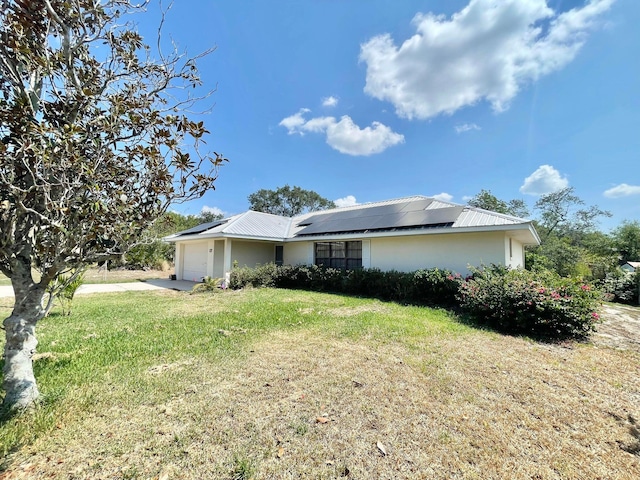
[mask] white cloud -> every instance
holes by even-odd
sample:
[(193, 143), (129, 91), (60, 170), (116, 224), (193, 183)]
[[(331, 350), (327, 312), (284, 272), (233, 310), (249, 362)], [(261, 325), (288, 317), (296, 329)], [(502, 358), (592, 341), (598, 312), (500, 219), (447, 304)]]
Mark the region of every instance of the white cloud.
[(476, 124), (474, 123), (464, 123), (466, 124), (461, 124), (454, 126), (455, 130), (458, 134), (474, 130), (478, 131), (482, 129)]
[(340, 121), (330, 124), (326, 130), (327, 142), (331, 147), (342, 153), (356, 156), (363, 155), (365, 156), (382, 152), (390, 147), (404, 142), (404, 136), (394, 132), (388, 127), (379, 122), (372, 122), (371, 126), (368, 126), (362, 129), (354, 123), (350, 117), (345, 115), (341, 117)]
[(453, 196), (452, 195), (445, 192), (443, 192), (436, 195), (434, 195), (431, 197), (437, 200), (448, 202), (450, 202), (453, 200)]
[(295, 114), (290, 116), (283, 119), (278, 125), (283, 126), (288, 129), (288, 134), (291, 135), (297, 133), (304, 136), (304, 132), (299, 129), (305, 123), (305, 119), (303, 117), (304, 114), (311, 111), (307, 108), (302, 108)]
[(608, 189), (604, 192), (604, 196), (610, 198), (618, 198), (628, 196), (636, 195), (640, 195), (640, 186), (636, 186), (630, 185), (624, 183)]
[(215, 215), (220, 215), (225, 216), (226, 214), (224, 211), (217, 207), (215, 207), (203, 206), (200, 212), (202, 214), (211, 213)]
[(348, 196), (334, 200), (334, 204), (335, 203), (337, 207), (345, 207), (357, 205), (356, 197), (352, 195), (348, 195)]
[(504, 111), (523, 85), (562, 68), (572, 61), (586, 40), (588, 32), (598, 25), (599, 17), (609, 9), (615, 0), (590, 0), (584, 5), (559, 14), (547, 6), (547, 0), (471, 0), (465, 8), (448, 18), (443, 15), (417, 14), (413, 20), (417, 32), (398, 47), (389, 34), (375, 36), (361, 46), (360, 60), (367, 65), (365, 92), (373, 97), (391, 102), (401, 117), (426, 119), (443, 113), (450, 114), (463, 107), (473, 105), (482, 100), (489, 101), (495, 111)]
[(302, 135), (307, 132), (322, 133), (326, 134), (326, 142), (333, 148), (342, 153), (355, 156), (365, 156), (380, 153), (390, 147), (404, 142), (404, 136), (394, 132), (388, 127), (379, 122), (372, 122), (371, 126), (361, 128), (355, 124), (349, 116), (342, 116), (339, 121), (334, 117), (318, 117), (307, 120), (303, 116), (310, 111), (302, 108), (299, 112), (282, 120), (279, 124), (288, 129), (289, 134), (298, 133)]
[(531, 195), (543, 195), (554, 192), (569, 186), (569, 182), (567, 178), (562, 176), (558, 170), (549, 165), (541, 165), (538, 169), (525, 179), (523, 184), (520, 188), (520, 193)]
[(339, 100), (337, 97), (333, 96), (329, 96), (322, 99), (322, 105), (325, 107), (333, 107), (338, 105)]

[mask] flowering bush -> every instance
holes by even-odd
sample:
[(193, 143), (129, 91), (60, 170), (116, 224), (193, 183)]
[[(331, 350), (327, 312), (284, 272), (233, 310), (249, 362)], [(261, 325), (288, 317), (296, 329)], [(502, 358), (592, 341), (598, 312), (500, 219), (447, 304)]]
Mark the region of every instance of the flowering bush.
[(504, 267), (492, 266), (475, 271), (473, 276), (460, 284), (459, 298), (462, 307), (467, 314), (476, 321), (504, 332), (551, 337), (580, 337), (585, 336), (595, 329), (595, 325), (599, 320), (598, 310), (601, 296), (599, 291), (578, 279), (564, 278), (546, 270), (531, 271), (521, 270), (510, 270)]

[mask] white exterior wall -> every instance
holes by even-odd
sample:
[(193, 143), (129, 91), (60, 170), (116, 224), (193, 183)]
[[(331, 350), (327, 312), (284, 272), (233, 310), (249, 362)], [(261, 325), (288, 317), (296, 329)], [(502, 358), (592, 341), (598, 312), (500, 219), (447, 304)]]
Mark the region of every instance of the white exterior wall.
[(271, 263), (275, 261), (275, 243), (267, 242), (259, 242), (245, 241), (233, 239), (231, 242), (231, 264), (237, 261), (239, 267), (247, 266), (252, 268), (260, 264)]
[(525, 264), (524, 251), (524, 245), (519, 241), (514, 238), (509, 237), (505, 237), (505, 260), (504, 264), (514, 269), (519, 268), (524, 268)]
[(306, 265), (314, 263), (314, 242), (292, 242), (284, 244), (284, 265)]
[(174, 265), (175, 269), (174, 269), (176, 276), (177, 280), (183, 280), (182, 269), (183, 264), (184, 246), (182, 243), (175, 243), (174, 260)]
[[(378, 268), (384, 271), (395, 270), (408, 272), (423, 268), (439, 267), (463, 274), (469, 273), (468, 266), (477, 266), (494, 264), (517, 266), (525, 264), (522, 243), (512, 239), (512, 255), (510, 259), (508, 239), (503, 232), (487, 232), (485, 233), (439, 234), (363, 239), (363, 268)], [(313, 257), (314, 241), (286, 243), (284, 249), (284, 263), (293, 265), (300, 264), (311, 264), (315, 261)], [(359, 240), (355, 238), (348, 240)]]
[(468, 267), (494, 263), (505, 265), (504, 233), (499, 232), (448, 234), (377, 238), (371, 238), (371, 267), (383, 270), (413, 271), (419, 269), (437, 267), (446, 269), (463, 274), (469, 273)]

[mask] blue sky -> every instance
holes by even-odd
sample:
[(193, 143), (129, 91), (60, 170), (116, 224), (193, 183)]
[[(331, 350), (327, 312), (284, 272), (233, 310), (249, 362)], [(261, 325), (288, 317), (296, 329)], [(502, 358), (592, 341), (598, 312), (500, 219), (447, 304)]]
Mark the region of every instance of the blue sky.
[[(435, 196), (461, 204), (484, 188), (503, 200), (522, 198), (531, 206), (541, 194), (570, 185), (588, 205), (595, 204), (614, 213), (600, 225), (607, 230), (625, 220), (640, 219), (640, 105), (640, 3), (636, 0), (432, 0), (428, 1), (336, 0), (276, 0), (266, 1), (176, 0), (168, 15), (164, 32), (191, 55), (215, 46), (216, 51), (198, 63), (206, 87), (217, 89), (212, 98), (216, 105), (204, 120), (211, 133), (207, 145), (231, 159), (221, 170), (215, 191), (178, 208), (183, 213), (198, 214), (203, 207), (231, 215), (248, 209), (247, 196), (257, 190), (297, 185), (343, 204), (369, 202), (417, 194)], [(139, 26), (144, 31), (158, 19), (150, 13)]]

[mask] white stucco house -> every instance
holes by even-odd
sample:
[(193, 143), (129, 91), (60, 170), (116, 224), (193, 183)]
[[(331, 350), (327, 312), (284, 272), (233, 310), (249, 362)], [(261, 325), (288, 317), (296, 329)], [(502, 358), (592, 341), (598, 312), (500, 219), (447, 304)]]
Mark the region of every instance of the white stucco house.
[(278, 264), (315, 264), (341, 268), (377, 268), (384, 270), (412, 271), (422, 268), (440, 267), (463, 274), (468, 273), (469, 266), (479, 266), (483, 264), (501, 264), (515, 268), (524, 266), (524, 246), (540, 244), (539, 235), (529, 220), (420, 196), (408, 197), (308, 213), (292, 218), (250, 211), (206, 224), (168, 236), (165, 240), (175, 244), (175, 271), (177, 279), (199, 281), (204, 277), (225, 278), (234, 265), (251, 267), (271, 262)]

